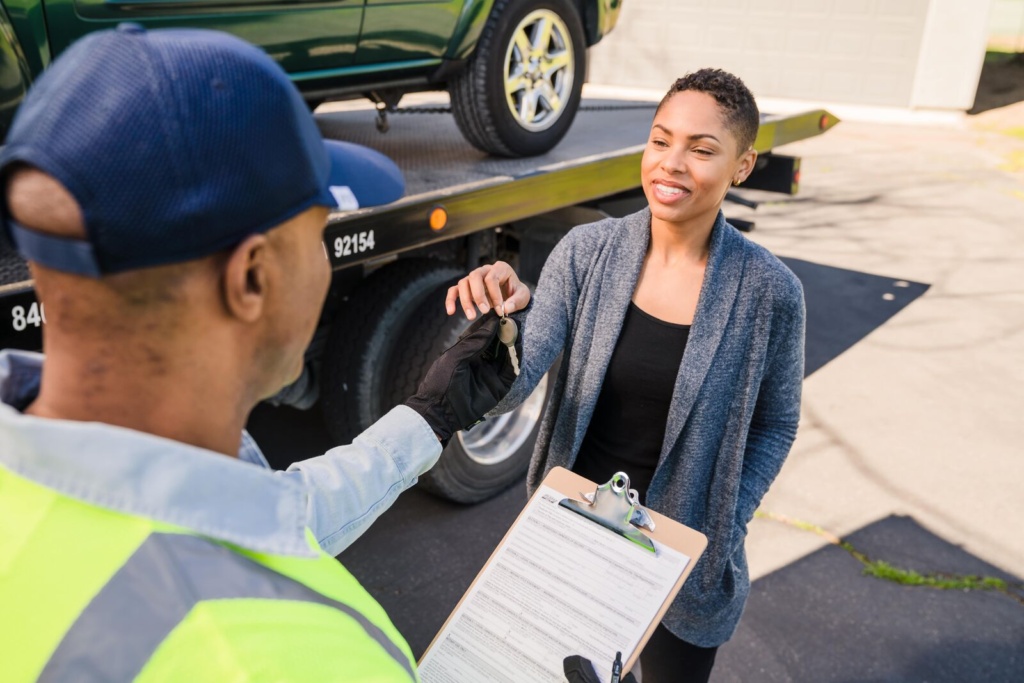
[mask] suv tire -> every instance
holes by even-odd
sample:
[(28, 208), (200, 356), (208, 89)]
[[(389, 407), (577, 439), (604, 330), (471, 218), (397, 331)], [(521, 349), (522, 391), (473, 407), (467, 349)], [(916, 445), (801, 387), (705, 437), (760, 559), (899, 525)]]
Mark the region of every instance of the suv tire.
[(533, 156), (547, 152), (564, 137), (578, 110), (585, 73), (586, 44), (579, 12), (569, 0), (498, 0), (485, 26), (475, 51), (466, 68), (449, 83), (453, 114), (462, 134), (475, 147), (490, 154), (509, 157)]
[(381, 268), (362, 281), (350, 294), (335, 316), (322, 358), (321, 401), (325, 426), (335, 444), (346, 444), (413, 392), (397, 396), (390, 386), (393, 366), (404, 350), (400, 339), (410, 317), (420, 309), (435, 309), (444, 316), (443, 298), (432, 300), (428, 298), (440, 284), (463, 272), (449, 265), (426, 259), (405, 259)]
[[(418, 487), (447, 500), (467, 504), (480, 502), (492, 497), (520, 480), (525, 473), (532, 456), (542, 417), (554, 385), (554, 377), (558, 371), (557, 361), (525, 403), (509, 413), (487, 419), (468, 430), (457, 432), (441, 455), (437, 465), (420, 477)], [(446, 349), (451, 346), (470, 323), (460, 313), (452, 316), (430, 307), (421, 307), (408, 321), (401, 348), (392, 369), (390, 402), (398, 402), (413, 392), (433, 361)], [(440, 286), (429, 298), (440, 301), (448, 287), (457, 282), (457, 278)]]

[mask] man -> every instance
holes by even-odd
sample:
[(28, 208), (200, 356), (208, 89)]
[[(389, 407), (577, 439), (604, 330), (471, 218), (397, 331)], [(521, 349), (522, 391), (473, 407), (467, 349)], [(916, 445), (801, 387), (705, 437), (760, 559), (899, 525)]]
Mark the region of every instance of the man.
[[(415, 681), (412, 653), (382, 610), (333, 557), (437, 460), (443, 442), (495, 405), (512, 381), (506, 354), (492, 357), (494, 326), (479, 328), (435, 363), (416, 396), (386, 415), (351, 444), (273, 474), (243, 426), (253, 406), (298, 376), (331, 278), (321, 236), (330, 207), (381, 204), (401, 196), (404, 181), (391, 162), (367, 149), (323, 141), (302, 99), (280, 68), (259, 50), (225, 34), (206, 31), (153, 31), (129, 25), (83, 38), (51, 66), (26, 97), (1, 154), (5, 230), (28, 260), (46, 313), (45, 356), (0, 351), (0, 659), (4, 680), (276, 680)], [(480, 392), (472, 397), (450, 395), (471, 382)]]

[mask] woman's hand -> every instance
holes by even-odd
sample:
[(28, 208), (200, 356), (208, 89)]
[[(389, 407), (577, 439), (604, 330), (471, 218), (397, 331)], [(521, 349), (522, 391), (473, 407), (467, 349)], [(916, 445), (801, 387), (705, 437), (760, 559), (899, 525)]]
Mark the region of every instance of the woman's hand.
[(477, 315), (477, 309), (484, 314), (495, 308), (499, 313), (508, 314), (526, 307), (530, 300), (530, 289), (521, 282), (509, 264), (499, 261), (491, 265), (484, 265), (472, 271), (449, 290), (446, 299), (446, 309), (449, 316), (456, 313), (456, 302), (460, 303), (467, 318), (472, 321)]

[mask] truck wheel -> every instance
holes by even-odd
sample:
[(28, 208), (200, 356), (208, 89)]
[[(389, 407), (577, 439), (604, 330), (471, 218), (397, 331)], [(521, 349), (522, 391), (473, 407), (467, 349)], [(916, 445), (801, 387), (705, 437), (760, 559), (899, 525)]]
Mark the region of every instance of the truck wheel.
[(467, 68), (448, 84), (455, 119), (465, 138), (478, 149), (495, 155), (513, 157), (539, 155), (553, 148), (566, 133), (578, 109), (585, 75), (586, 45), (579, 13), (569, 0), (497, 0)]
[[(552, 372), (557, 372), (557, 365), (543, 379), (525, 403), (510, 413), (486, 420), (467, 431), (458, 432), (443, 452), (438, 463), (418, 480), (420, 487), (440, 497), (460, 503), (476, 503), (492, 497), (520, 479), (528, 467), (545, 407), (554, 383), (550, 378)], [(454, 343), (469, 323), (460, 315), (448, 317), (444, 313), (423, 307), (407, 323), (408, 334), (403, 335), (404, 350), (397, 355), (392, 377), (392, 401), (397, 402), (413, 391), (432, 363), (443, 351)], [(438, 288), (431, 298), (439, 298), (452, 281)]]
[(324, 349), (321, 383), (321, 401), (325, 424), (333, 441), (338, 444), (348, 443), (392, 407), (406, 398), (412, 391), (392, 400), (391, 369), (402, 350), (401, 334), (411, 316), (420, 309), (435, 310), (444, 317), (443, 298), (429, 299), (439, 284), (461, 274), (461, 270), (438, 262), (424, 259), (406, 259), (383, 267), (366, 278), (351, 292), (333, 320), (329, 337)]

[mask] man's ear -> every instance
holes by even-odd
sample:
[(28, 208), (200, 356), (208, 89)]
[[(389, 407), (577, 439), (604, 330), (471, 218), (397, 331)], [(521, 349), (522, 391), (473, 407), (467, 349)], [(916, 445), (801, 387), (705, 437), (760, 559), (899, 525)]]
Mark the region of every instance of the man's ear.
[(268, 281), (268, 263), (270, 248), (265, 234), (253, 234), (240, 243), (229, 255), (222, 271), (222, 285), (225, 307), (228, 314), (244, 322), (255, 322), (263, 314), (266, 304)]

